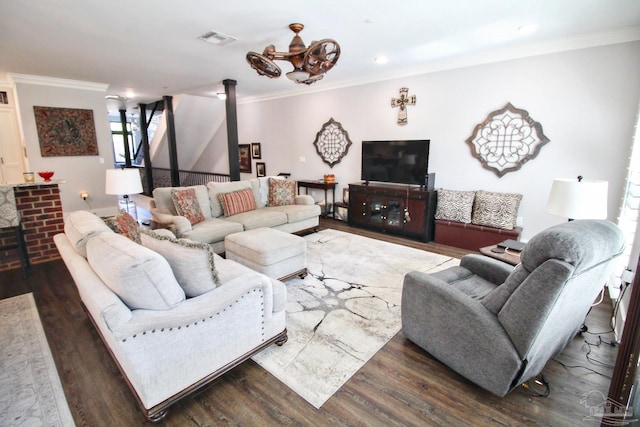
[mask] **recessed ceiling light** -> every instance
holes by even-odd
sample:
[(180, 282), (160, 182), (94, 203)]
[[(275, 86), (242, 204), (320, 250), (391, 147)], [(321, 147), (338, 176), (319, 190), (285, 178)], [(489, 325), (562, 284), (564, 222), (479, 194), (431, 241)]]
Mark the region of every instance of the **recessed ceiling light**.
[(227, 96), (226, 93), (217, 93), (216, 96), (217, 94), (218, 99), (222, 100), (226, 100)]
[(374, 59), (374, 60), (376, 64), (381, 64), (379, 65), (385, 64), (388, 62), (388, 58), (385, 56), (379, 56)]
[(238, 39), (233, 37), (214, 31), (210, 31), (198, 37), (200, 40), (217, 45), (222, 46), (237, 40)]
[(122, 98), (118, 95), (107, 95), (106, 94), (105, 99), (114, 100), (118, 100)]

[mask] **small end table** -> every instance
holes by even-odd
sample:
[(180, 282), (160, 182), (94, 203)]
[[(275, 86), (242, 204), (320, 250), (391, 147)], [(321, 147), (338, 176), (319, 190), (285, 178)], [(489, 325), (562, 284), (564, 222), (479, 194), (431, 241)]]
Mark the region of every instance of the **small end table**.
[[(297, 183), (298, 190), (298, 194), (300, 194), (300, 189), (305, 187), (305, 194), (308, 194), (308, 188), (316, 189), (320, 189), (324, 190), (326, 212), (322, 217), (329, 217), (329, 209), (327, 195), (327, 190), (332, 190), (332, 203), (335, 204), (335, 189), (338, 182), (332, 182), (328, 183), (323, 180), (298, 180)], [(331, 214), (333, 218), (335, 218), (334, 211), (333, 209)]]
[(503, 253), (497, 253), (492, 251), (492, 249), (498, 248), (498, 245), (493, 245), (489, 246), (483, 247), (479, 249), (482, 254), (507, 263), (514, 266), (519, 264), (521, 262), (520, 255), (520, 251), (516, 251), (508, 249), (502, 248), (504, 251)]

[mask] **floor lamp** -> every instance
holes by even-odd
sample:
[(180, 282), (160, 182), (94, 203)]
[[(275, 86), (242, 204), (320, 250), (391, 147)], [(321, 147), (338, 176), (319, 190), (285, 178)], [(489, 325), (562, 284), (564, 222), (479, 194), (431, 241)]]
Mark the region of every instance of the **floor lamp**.
[(105, 194), (123, 196), (118, 201), (118, 212), (125, 210), (137, 221), (137, 210), (135, 202), (129, 198), (129, 194), (138, 194), (143, 192), (142, 184), (139, 171), (135, 168), (123, 168), (119, 169), (110, 169), (106, 170), (106, 175)]
[[(603, 180), (584, 179), (581, 175), (575, 179), (555, 179), (552, 185), (546, 211), (551, 214), (564, 217), (571, 221), (577, 219), (607, 219), (607, 204), (608, 182)], [(584, 322), (579, 331), (584, 334), (588, 329)], [(601, 294), (604, 298), (604, 287)]]
[(569, 219), (569, 221), (576, 219), (607, 219), (607, 202), (608, 182), (603, 180), (584, 179), (581, 175), (575, 179), (555, 179), (553, 183), (549, 197), (546, 211), (551, 214), (564, 217)]

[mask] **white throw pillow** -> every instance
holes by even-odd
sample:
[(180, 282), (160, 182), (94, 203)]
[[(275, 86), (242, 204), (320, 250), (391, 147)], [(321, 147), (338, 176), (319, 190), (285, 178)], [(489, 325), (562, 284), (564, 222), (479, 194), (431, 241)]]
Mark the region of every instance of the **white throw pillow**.
[(177, 239), (160, 235), (152, 231), (143, 230), (141, 234), (142, 245), (162, 255), (167, 260), (179, 284), (184, 291), (187, 297), (195, 297), (212, 290), (220, 284), (215, 265), (215, 253), (209, 244), (196, 242), (186, 239)]
[(131, 309), (168, 310), (185, 300), (185, 293), (176, 280), (169, 264), (161, 255), (132, 241), (124, 236), (112, 232), (100, 234), (90, 239), (86, 244), (88, 262), (95, 272), (112, 291)]
[(64, 230), (67, 237), (76, 251), (84, 257), (87, 258), (86, 245), (89, 239), (105, 231), (112, 233), (112, 230), (96, 215), (88, 211), (74, 211), (69, 214), (65, 221)]

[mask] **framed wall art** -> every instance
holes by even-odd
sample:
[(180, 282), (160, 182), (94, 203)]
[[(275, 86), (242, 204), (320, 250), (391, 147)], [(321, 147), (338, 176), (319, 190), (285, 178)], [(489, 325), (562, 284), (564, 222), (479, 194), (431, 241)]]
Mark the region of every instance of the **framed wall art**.
[(540, 150), (549, 140), (544, 134), (540, 123), (534, 121), (526, 110), (514, 107), (511, 103), (507, 103), (502, 109), (491, 112), (484, 121), (475, 127), (473, 133), (466, 141), (470, 147), (472, 156), (479, 160), (484, 168), (494, 172), (499, 178), (510, 172), (518, 171), (523, 164), (537, 156)]
[(239, 152), (239, 172), (252, 173), (251, 160), (251, 152), (249, 144), (238, 144)]
[(317, 134), (314, 143), (317, 152), (325, 163), (329, 164), (331, 168), (340, 161), (347, 153), (349, 148), (352, 144), (347, 131), (343, 129), (341, 124), (332, 118), (328, 122), (324, 123), (321, 129)]
[(90, 156), (99, 154), (93, 114), (93, 110), (34, 106), (34, 112), (40, 148), (42, 157), (63, 156)]
[(251, 150), (252, 158), (257, 159), (261, 159), (261, 144), (259, 143), (251, 143)]
[(266, 175), (266, 164), (263, 162), (256, 162), (256, 173), (257, 177), (265, 177)]

